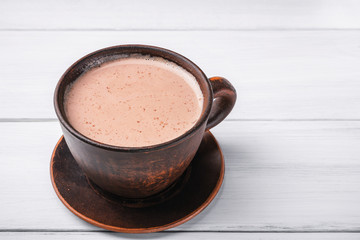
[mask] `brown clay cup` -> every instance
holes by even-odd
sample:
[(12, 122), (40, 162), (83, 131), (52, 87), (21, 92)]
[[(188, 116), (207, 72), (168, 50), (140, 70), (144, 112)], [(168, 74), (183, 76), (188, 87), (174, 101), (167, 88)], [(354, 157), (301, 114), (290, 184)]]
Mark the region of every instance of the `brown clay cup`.
[[(65, 140), (74, 158), (89, 179), (104, 191), (129, 199), (143, 199), (157, 194), (164, 191), (182, 175), (189, 165), (197, 152), (205, 131), (213, 127), (223, 120), (231, 112), (236, 100), (236, 91), (229, 81), (221, 77), (215, 77), (208, 79), (201, 69), (187, 58), (170, 50), (152, 46), (140, 45), (119, 45), (95, 51), (82, 58), (69, 67), (59, 80), (54, 93), (54, 104), (56, 113), (61, 125)], [(175, 63), (188, 71), (196, 78), (204, 97), (202, 113), (194, 126), (184, 134), (172, 140), (157, 145), (142, 147), (122, 147), (109, 145), (87, 138), (72, 127), (69, 123), (64, 110), (64, 96), (66, 88), (82, 74), (92, 68), (100, 66), (102, 63), (126, 56), (131, 54), (139, 54), (160, 57)]]

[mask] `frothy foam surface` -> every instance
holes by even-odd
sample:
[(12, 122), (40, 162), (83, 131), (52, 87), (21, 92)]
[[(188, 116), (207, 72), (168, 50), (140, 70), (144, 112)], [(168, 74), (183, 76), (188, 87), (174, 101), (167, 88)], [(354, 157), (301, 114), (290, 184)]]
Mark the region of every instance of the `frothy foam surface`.
[(203, 103), (203, 96), (195, 77), (178, 65), (160, 58), (135, 56), (120, 59), (106, 63), (83, 74), (67, 89), (64, 102), (66, 115), (70, 123), (77, 131), (90, 138), (99, 142), (115, 146), (130, 147), (140, 147), (158, 144), (171, 140), (181, 135), (190, 129), (200, 117)]

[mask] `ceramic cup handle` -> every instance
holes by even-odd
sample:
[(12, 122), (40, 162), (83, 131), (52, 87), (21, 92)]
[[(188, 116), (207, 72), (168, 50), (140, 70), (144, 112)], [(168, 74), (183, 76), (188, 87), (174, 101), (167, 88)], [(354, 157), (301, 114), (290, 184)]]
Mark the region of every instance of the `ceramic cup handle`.
[(206, 128), (208, 130), (213, 127), (220, 123), (221, 121), (225, 119), (228, 114), (230, 113), (234, 106), (236, 99), (236, 90), (228, 80), (222, 77), (213, 77), (209, 79), (211, 84), (214, 97), (214, 99), (212, 107)]

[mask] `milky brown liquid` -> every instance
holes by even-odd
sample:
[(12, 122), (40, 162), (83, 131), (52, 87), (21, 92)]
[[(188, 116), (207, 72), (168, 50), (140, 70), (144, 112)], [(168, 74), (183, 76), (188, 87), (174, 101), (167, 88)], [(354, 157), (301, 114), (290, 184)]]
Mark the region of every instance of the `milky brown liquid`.
[(138, 147), (154, 145), (174, 139), (189, 130), (199, 118), (202, 110), (203, 98), (200, 88), (193, 76), (181, 67), (160, 58), (130, 57), (106, 63), (83, 74), (68, 88), (65, 97), (65, 112), (70, 123), (77, 131), (90, 138), (99, 142), (111, 145), (126, 147)]

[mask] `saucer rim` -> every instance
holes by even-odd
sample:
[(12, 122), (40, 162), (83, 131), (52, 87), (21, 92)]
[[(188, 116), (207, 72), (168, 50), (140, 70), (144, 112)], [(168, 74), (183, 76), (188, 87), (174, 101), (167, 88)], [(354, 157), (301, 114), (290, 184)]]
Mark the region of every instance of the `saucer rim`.
[(50, 164), (50, 172), (51, 182), (56, 194), (62, 203), (74, 214), (81, 219), (91, 224), (104, 229), (116, 232), (131, 233), (148, 233), (157, 232), (169, 229), (180, 225), (190, 220), (196, 216), (206, 208), (212, 201), (218, 193), (222, 185), (224, 177), (225, 171), (225, 165), (223, 153), (221, 148), (218, 142), (212, 133), (208, 129), (206, 132), (210, 134), (216, 145), (219, 151), (221, 160), (221, 164), (220, 175), (216, 184), (208, 198), (195, 210), (184, 217), (167, 224), (159, 226), (147, 228), (130, 228), (118, 227), (102, 223), (85, 216), (76, 210), (63, 198), (58, 189), (55, 182), (54, 175), (53, 167), (55, 154), (57, 150), (59, 145), (64, 138), (63, 134), (56, 144), (52, 153)]

